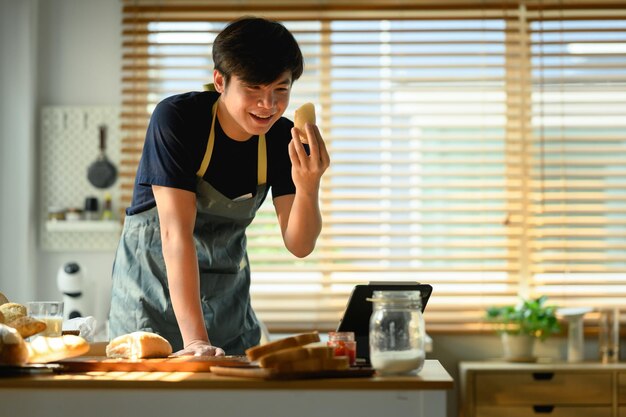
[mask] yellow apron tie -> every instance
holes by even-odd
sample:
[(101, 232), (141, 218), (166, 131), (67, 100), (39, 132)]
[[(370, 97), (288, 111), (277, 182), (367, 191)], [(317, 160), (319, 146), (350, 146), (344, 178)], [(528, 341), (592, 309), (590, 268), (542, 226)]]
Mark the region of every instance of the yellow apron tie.
[[(203, 177), (208, 167), (212, 154), (215, 138), (214, 129), (217, 112), (218, 101), (216, 101), (212, 107), (212, 121), (207, 146), (203, 160), (197, 172), (197, 176)], [(265, 184), (267, 181), (267, 156), (265, 135), (259, 135), (258, 148), (258, 154), (257, 185)], [(203, 86), (205, 91), (215, 91), (213, 84), (207, 84)]]

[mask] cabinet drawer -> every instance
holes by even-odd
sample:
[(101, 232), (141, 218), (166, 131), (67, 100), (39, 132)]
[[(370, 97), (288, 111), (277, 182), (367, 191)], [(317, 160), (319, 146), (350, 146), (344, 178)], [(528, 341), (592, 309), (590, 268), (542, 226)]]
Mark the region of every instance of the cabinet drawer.
[[(476, 408), (476, 417), (612, 417), (612, 407), (608, 406), (600, 407), (594, 407), (580, 406), (576, 407), (568, 406), (556, 406), (551, 409), (545, 408), (534, 408), (531, 406), (515, 406), (499, 407), (484, 406)], [(625, 414), (620, 414), (621, 417)]]
[(480, 373), (475, 376), (475, 393), (476, 405), (541, 405), (545, 404), (554, 405), (565, 404), (608, 405), (612, 404), (612, 375), (608, 373), (591, 372), (585, 373), (553, 372), (517, 372), (501, 373), (496, 372), (492, 373)]
[[(618, 403), (621, 404), (626, 404), (626, 373), (622, 372), (621, 371), (618, 375)], [(623, 415), (626, 416), (626, 414), (620, 414), (621, 417)]]

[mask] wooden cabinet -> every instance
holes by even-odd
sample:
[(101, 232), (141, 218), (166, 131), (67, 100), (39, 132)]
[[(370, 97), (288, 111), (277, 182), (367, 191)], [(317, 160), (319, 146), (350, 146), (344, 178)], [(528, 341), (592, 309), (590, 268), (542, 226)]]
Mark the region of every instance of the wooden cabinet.
[(518, 363), (496, 362), (462, 362), (460, 366), (461, 400), (459, 408), (463, 417), (529, 417), (533, 416), (554, 417), (566, 416), (571, 417), (626, 417), (626, 364), (603, 365), (599, 363), (582, 363), (578, 364), (558, 363)]

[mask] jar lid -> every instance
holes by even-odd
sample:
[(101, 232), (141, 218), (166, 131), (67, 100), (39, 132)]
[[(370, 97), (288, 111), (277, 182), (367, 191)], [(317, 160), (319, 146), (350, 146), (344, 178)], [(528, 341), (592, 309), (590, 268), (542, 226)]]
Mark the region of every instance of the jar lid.
[(330, 341), (354, 341), (355, 339), (354, 332), (332, 332), (332, 331), (327, 333)]

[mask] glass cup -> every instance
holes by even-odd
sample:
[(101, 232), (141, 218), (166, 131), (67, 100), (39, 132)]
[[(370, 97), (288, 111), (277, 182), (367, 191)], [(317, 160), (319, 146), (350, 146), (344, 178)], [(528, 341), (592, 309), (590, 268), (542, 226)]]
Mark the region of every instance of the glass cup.
[(45, 322), (47, 326), (45, 330), (36, 336), (62, 336), (63, 314), (63, 302), (53, 301), (37, 301), (35, 302), (28, 302), (27, 307), (28, 315), (32, 317)]

